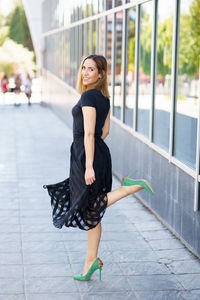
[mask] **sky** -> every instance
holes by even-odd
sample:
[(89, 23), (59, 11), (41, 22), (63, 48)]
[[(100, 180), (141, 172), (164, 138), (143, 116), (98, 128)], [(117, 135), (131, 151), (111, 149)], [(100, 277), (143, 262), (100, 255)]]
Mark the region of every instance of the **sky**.
[(13, 0), (0, 0), (0, 9), (1, 13), (5, 16), (7, 16), (12, 9), (13, 5)]

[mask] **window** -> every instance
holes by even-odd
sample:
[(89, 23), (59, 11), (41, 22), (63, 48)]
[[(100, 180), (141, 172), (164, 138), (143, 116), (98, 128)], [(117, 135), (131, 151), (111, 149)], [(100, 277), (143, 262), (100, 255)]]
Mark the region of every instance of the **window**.
[(120, 11), (116, 13), (116, 14), (115, 39), (115, 56), (114, 60), (115, 66), (114, 87), (114, 108), (113, 113), (116, 118), (121, 119), (121, 115), (122, 95), (122, 43), (123, 17), (123, 13), (124, 12)]
[(177, 98), (176, 101), (175, 126), (175, 141), (174, 154), (178, 159), (194, 169), (195, 169), (196, 159), (197, 124), (198, 114), (199, 80), (199, 42), (200, 38), (199, 31), (199, 11), (197, 6), (198, 4), (196, 0), (182, 0), (180, 3), (180, 22), (179, 39), (178, 62)]
[(99, 54), (104, 55), (105, 55), (105, 18), (103, 17), (102, 16), (99, 20), (99, 36), (98, 34), (99, 38)]
[(169, 150), (170, 119), (171, 103), (171, 79), (172, 57), (172, 49), (173, 27), (173, 19), (174, 11), (173, 13), (174, 4), (173, 0), (166, 1), (158, 0), (158, 10), (157, 33), (157, 41), (156, 64), (155, 93), (155, 100), (154, 123), (153, 142), (168, 152)]
[(135, 48), (135, 36), (136, 14), (136, 9), (134, 8), (130, 8), (132, 9), (127, 10), (127, 31), (126, 54), (126, 88), (125, 109), (125, 123), (130, 126), (132, 127), (133, 125), (133, 110), (135, 109), (134, 105), (135, 97)]
[(140, 32), (140, 49), (139, 53), (140, 57), (139, 68), (139, 76), (138, 99), (138, 103), (137, 124), (137, 130), (142, 134), (147, 137), (149, 136), (149, 116), (151, 104), (151, 52), (152, 30), (153, 8), (153, 1), (141, 4), (141, 9)]
[(108, 73), (107, 71), (108, 77), (108, 86), (110, 95), (112, 98), (112, 88), (111, 90), (112, 85), (111, 70), (112, 70), (111, 65), (112, 59), (112, 16), (111, 14), (107, 16), (107, 36), (106, 51), (106, 55), (108, 66)]

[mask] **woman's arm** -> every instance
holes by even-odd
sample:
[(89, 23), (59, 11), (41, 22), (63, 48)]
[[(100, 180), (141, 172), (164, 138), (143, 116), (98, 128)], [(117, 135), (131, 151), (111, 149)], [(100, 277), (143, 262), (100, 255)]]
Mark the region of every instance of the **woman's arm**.
[(108, 136), (110, 127), (110, 109), (109, 111), (105, 121), (104, 126), (102, 129), (102, 134), (101, 138), (104, 139)]
[(94, 153), (95, 148), (94, 150), (95, 145), (94, 141), (95, 137), (96, 114), (96, 109), (93, 107), (86, 106), (82, 107), (84, 123), (84, 143), (86, 159), (86, 163), (85, 168), (86, 168), (85, 173), (85, 181), (87, 185), (91, 185), (95, 180), (95, 175), (93, 167)]

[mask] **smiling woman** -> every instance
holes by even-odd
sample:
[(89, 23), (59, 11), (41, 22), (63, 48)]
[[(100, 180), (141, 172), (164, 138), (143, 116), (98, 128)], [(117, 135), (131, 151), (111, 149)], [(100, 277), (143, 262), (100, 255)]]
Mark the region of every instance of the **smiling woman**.
[(101, 277), (102, 261), (97, 257), (101, 234), (101, 221), (108, 206), (113, 204), (122, 198), (145, 188), (148, 192), (153, 193), (148, 183), (144, 180), (134, 181), (128, 178), (123, 178), (121, 187), (111, 192), (112, 179), (111, 160), (110, 152), (104, 140), (109, 133), (110, 121), (110, 105), (107, 78), (107, 62), (104, 56), (98, 55), (90, 55), (82, 61), (79, 71), (77, 88), (81, 95), (80, 99), (72, 109), (73, 121), (73, 142), (71, 146), (70, 175), (67, 179), (62, 182), (56, 184), (44, 186), (48, 191), (51, 198), (51, 203), (53, 210), (53, 222), (56, 227), (60, 228), (64, 225), (67, 227), (78, 227), (83, 230), (88, 230), (88, 246), (87, 255), (84, 267), (83, 274), (74, 276), (74, 279), (81, 280), (88, 280), (95, 270), (99, 268)]

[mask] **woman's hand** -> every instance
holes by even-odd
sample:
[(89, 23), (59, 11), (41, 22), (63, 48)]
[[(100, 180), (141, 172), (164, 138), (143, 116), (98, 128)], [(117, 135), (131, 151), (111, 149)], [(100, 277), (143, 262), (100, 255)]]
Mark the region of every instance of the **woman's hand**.
[(95, 180), (95, 173), (93, 167), (88, 167), (87, 169), (86, 167), (85, 174), (85, 179), (86, 185), (91, 185)]

